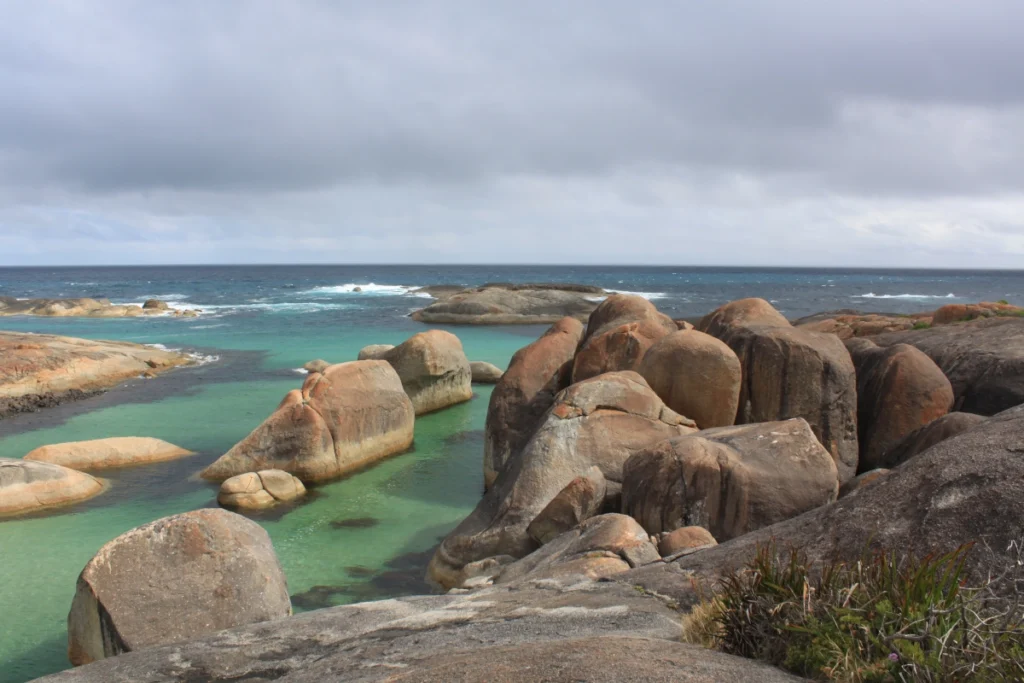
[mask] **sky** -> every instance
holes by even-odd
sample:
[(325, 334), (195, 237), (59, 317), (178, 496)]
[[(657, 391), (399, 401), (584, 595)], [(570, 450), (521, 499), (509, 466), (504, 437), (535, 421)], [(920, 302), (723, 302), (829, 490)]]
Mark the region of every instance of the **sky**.
[(1024, 267), (1024, 247), (1024, 4), (1018, 0), (697, 1), (625, 0), (224, 1), (0, 1), (0, 266), (192, 263), (553, 263), (1000, 268)]

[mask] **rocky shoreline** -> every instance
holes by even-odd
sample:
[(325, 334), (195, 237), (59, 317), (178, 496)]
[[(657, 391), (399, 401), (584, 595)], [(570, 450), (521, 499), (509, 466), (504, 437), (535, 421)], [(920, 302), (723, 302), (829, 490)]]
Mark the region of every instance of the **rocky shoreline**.
[(47, 299), (23, 299), (7, 296), (0, 296), (0, 316), (14, 316), (21, 315), (55, 317), (94, 317), (103, 318), (134, 317), (158, 315), (170, 315), (180, 317), (196, 317), (200, 311), (193, 309), (173, 309), (164, 301), (153, 299), (145, 301), (142, 305), (128, 304), (114, 304), (108, 299), (81, 298)]
[[(69, 620), (69, 647), (74, 663), (96, 662), (46, 679), (55, 681), (314, 680), (803, 680), (763, 663), (685, 644), (684, 626), (721, 587), (722, 576), (737, 576), (761, 549), (775, 542), (799, 551), (816, 567), (861, 560), (866, 552), (942, 555), (976, 543), (963, 565), (964, 579), (981, 583), (1016, 563), (1013, 544), (1024, 541), (1024, 310), (1000, 303), (949, 307), (911, 317), (834, 311), (791, 323), (763, 299), (731, 301), (690, 325), (677, 324), (640, 296), (493, 286), (449, 294), (444, 315), (499, 318), (507, 313), (472, 312), (481, 300), (555, 291), (594, 298), (584, 326), (579, 311), (560, 317), (546, 333), (514, 355), (506, 372), (476, 373), (497, 382), (490, 401), (480, 462), (485, 492), (474, 511), (442, 540), (428, 566), (428, 579), (447, 594), (349, 605), (292, 617), (281, 596), (284, 577), (262, 528), (232, 512), (202, 510), (159, 520), (108, 542), (83, 572)], [(202, 473), (221, 484), (222, 506), (260, 509), (303, 495), (306, 488), (409, 448), (418, 416), (468, 400), (475, 371), (454, 334), (430, 329), (397, 346), (366, 347), (354, 362), (311, 362), (302, 389), (290, 391), (265, 422)], [(164, 570), (172, 563), (173, 587), (157, 596), (130, 577)], [(161, 631), (135, 617), (150, 604), (176, 629)], [(509, 316), (554, 315), (527, 307)]]

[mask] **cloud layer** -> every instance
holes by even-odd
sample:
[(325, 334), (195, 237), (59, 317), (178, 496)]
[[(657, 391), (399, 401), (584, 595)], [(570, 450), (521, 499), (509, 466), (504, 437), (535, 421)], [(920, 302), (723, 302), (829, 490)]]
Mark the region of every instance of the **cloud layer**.
[(1015, 0), (944, 3), (868, 0), (856, 3), (612, 1), (520, 2), (184, 2), (0, 2), (0, 237), (0, 265), (193, 262), (593, 262), (810, 265), (1016, 266), (1024, 252), (1024, 82), (1016, 71), (1024, 59), (1024, 6)]

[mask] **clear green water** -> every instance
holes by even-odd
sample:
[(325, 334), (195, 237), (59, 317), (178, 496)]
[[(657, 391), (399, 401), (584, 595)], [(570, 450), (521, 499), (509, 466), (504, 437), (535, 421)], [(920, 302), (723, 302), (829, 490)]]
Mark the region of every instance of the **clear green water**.
[[(292, 369), (315, 357), (338, 361), (354, 358), (359, 348), (370, 343), (399, 342), (424, 327), (403, 319), (390, 326), (305, 325), (299, 315), (266, 324), (195, 329), (195, 321), (64, 321), (7, 319), (2, 327), (210, 348), (267, 351), (264, 357), (235, 359), (227, 382), (214, 363), (182, 381), (170, 375), (144, 384), (146, 402), (125, 402), (75, 414), (59, 425), (43, 414), (0, 421), (0, 456), (19, 457), (42, 444), (123, 435), (156, 436), (199, 452), (197, 456), (171, 462), (98, 474), (111, 480), (111, 490), (89, 502), (44, 516), (0, 522), (0, 683), (15, 683), (66, 668), (66, 619), (78, 573), (101, 545), (127, 530), (160, 517), (215, 504), (216, 488), (194, 478), (195, 473), (234, 444), (271, 412), (285, 392), (300, 385), (303, 377)], [(482, 431), (491, 387), (477, 386), (473, 401), (417, 419), (414, 450), (388, 459), (343, 480), (315, 488), (307, 503), (253, 517), (269, 532), (285, 572), (296, 610), (428, 591), (421, 577), (432, 546), (473, 508), (481, 493)], [(457, 329), (469, 356), (501, 366), (540, 329)], [(153, 400), (161, 383), (189, 388)], [(142, 389), (129, 389), (116, 397), (131, 400)]]

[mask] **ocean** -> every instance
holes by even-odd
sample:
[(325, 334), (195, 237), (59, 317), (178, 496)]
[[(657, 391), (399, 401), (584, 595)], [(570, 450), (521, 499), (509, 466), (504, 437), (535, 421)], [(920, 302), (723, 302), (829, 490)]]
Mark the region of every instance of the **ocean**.
[[(487, 282), (573, 282), (640, 294), (674, 317), (697, 317), (730, 300), (751, 296), (767, 298), (790, 319), (833, 308), (904, 313), (933, 309), (946, 303), (1004, 300), (1024, 306), (1024, 272), (567, 266), (280, 266), (0, 268), (0, 294), (21, 297), (106, 297), (117, 303), (139, 303), (151, 297), (166, 300), (174, 307), (200, 309), (198, 318), (155, 317), (116, 319), (0, 317), (0, 329), (133, 341), (189, 350), (202, 356), (203, 364), (76, 403), (0, 420), (0, 456), (18, 457), (43, 444), (115, 436), (155, 436), (198, 452), (196, 457), (101, 474), (113, 482), (109, 491), (89, 502), (53, 513), (0, 522), (0, 683), (15, 683), (66, 668), (66, 618), (80, 570), (104, 543), (127, 530), (160, 517), (215, 504), (216, 488), (193, 476), (267, 417), (287, 391), (301, 385), (301, 365), (318, 357), (334, 363), (354, 359), (360, 347), (374, 343), (398, 343), (427, 327), (408, 318), (409, 312), (430, 302), (413, 289), (432, 284), (478, 285)], [(341, 480), (317, 488), (298, 506), (252, 515), (270, 534), (288, 579), (296, 611), (428, 591), (422, 575), (435, 543), (473, 508), (482, 493), (482, 431), (491, 388), (476, 385), (474, 401), (417, 419), (414, 449)], [(469, 357), (505, 367), (513, 353), (544, 331), (540, 326), (446, 327), (460, 337)]]

